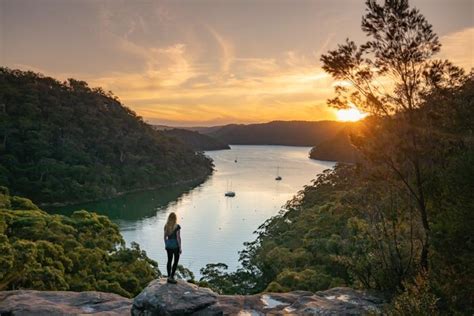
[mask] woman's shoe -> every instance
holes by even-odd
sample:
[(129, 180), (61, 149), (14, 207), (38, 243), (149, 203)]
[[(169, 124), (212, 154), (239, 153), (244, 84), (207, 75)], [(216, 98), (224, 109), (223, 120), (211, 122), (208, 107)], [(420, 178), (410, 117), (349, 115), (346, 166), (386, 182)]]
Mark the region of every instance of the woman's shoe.
[(178, 280), (174, 279), (174, 277), (169, 277), (167, 280), (168, 283), (175, 284), (178, 282), (176, 281)]

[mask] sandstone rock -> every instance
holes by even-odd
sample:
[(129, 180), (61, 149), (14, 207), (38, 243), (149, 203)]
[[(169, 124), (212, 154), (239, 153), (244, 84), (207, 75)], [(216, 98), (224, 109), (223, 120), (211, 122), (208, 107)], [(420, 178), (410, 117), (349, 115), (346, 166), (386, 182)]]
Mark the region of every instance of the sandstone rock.
[(217, 294), (206, 288), (201, 288), (193, 284), (184, 281), (180, 281), (176, 284), (168, 284), (165, 279), (160, 279), (152, 282), (133, 300), (132, 315), (190, 315), (211, 305), (217, 303)]
[(383, 301), (365, 292), (355, 290), (348, 288), (336, 288), (315, 293), (304, 291), (297, 291), (286, 293), (265, 293), (253, 295), (218, 295), (207, 289), (200, 288), (195, 285), (180, 281), (177, 285), (167, 284), (165, 280), (152, 282), (134, 301), (132, 311), (133, 315), (232, 315), (250, 315), (254, 316), (261, 315), (363, 315), (370, 312), (375, 314), (379, 313)]
[(13, 316), (20, 315), (24, 316), (35, 315), (49, 315), (53, 316), (58, 315), (77, 315), (82, 314), (111, 315), (130, 315), (131, 300), (112, 293), (92, 292), (43, 291), (23, 290), (11, 291), (0, 292), (0, 315), (6, 315)]
[(239, 315), (243, 316), (276, 315), (350, 315), (381, 314), (382, 300), (365, 292), (341, 287), (315, 293), (304, 291), (297, 291), (286, 293), (264, 293), (253, 295), (218, 295), (211, 290), (181, 281), (176, 284), (167, 284), (165, 279), (152, 281), (133, 301), (115, 294), (96, 292), (32, 291), (28, 290), (0, 292), (0, 315), (82, 315), (89, 314), (114, 316), (119, 315), (181, 315), (207, 316), (218, 315)]

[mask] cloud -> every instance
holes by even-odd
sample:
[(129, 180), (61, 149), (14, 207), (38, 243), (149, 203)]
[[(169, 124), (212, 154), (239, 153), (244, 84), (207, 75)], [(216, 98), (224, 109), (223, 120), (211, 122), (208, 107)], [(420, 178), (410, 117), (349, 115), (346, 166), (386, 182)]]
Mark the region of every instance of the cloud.
[(221, 50), (221, 71), (225, 73), (229, 71), (231, 65), (234, 59), (234, 51), (233, 46), (230, 41), (228, 41), (221, 36), (218, 32), (211, 27), (210, 26), (206, 26), (209, 31), (213, 36), (217, 42)]
[(474, 27), (470, 27), (441, 37), (440, 40), (443, 45), (441, 49), (440, 56), (441, 58), (450, 60), (452, 62), (456, 65), (462, 67), (468, 71), (474, 67)]
[[(121, 49), (142, 57), (146, 65), (144, 72), (130, 73), (114, 73), (101, 78), (91, 79), (93, 85), (100, 86), (117, 94), (123, 102), (149, 121), (158, 122), (174, 122), (183, 121), (179, 124), (198, 125), (216, 121), (253, 122), (281, 119), (324, 119), (333, 118), (333, 112), (326, 108), (325, 101), (332, 93), (332, 80), (314, 61), (312, 57), (303, 55), (293, 51), (284, 53), (278, 58), (234, 58), (230, 53), (222, 56), (233, 60), (217, 71), (206, 63), (200, 64), (187, 55), (185, 43), (162, 48), (145, 48), (124, 40), (119, 42)], [(222, 70), (229, 74), (223, 77)]]
[[(235, 122), (258, 122), (274, 120), (313, 120), (334, 118), (334, 112), (326, 107), (325, 100), (333, 93), (332, 80), (319, 66), (318, 56), (313, 52), (303, 53), (296, 49), (260, 56), (239, 56), (237, 48), (231, 38), (205, 23), (188, 33), (182, 38), (175, 37), (173, 41), (147, 41), (140, 35), (149, 34), (156, 30), (166, 37), (166, 29), (175, 25), (173, 11), (159, 5), (149, 12), (154, 20), (144, 12), (129, 10), (117, 10), (111, 5), (103, 5), (98, 13), (99, 33), (104, 42), (126, 60), (134, 59), (136, 68), (129, 67), (121, 72), (117, 66), (116, 71), (81, 75), (78, 79), (86, 80), (93, 87), (99, 86), (115, 93), (121, 101), (147, 120), (156, 123), (172, 122), (176, 125), (202, 125)], [(329, 44), (333, 35), (326, 37), (325, 46)]]

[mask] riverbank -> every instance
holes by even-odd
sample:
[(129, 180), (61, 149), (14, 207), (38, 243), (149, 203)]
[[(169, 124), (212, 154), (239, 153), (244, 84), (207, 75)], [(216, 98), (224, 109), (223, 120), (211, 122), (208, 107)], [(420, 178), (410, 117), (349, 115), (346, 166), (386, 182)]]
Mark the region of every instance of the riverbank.
[(214, 170), (212, 170), (211, 173), (201, 177), (197, 177), (189, 180), (176, 181), (166, 185), (159, 185), (143, 188), (139, 188), (131, 190), (124, 191), (118, 192), (103, 198), (91, 199), (76, 201), (56, 203), (35, 203), (42, 208), (57, 208), (67, 206), (73, 206), (88, 203), (111, 200), (128, 194), (150, 191), (165, 188), (170, 188), (182, 185), (189, 185), (193, 188), (198, 186), (203, 183), (212, 176)]

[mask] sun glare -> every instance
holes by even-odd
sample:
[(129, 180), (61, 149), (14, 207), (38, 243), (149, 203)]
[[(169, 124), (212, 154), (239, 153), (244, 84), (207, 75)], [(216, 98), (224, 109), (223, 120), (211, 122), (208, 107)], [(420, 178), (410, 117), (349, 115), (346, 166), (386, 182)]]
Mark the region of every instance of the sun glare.
[(359, 111), (356, 107), (352, 107), (348, 109), (341, 109), (336, 112), (337, 119), (340, 121), (357, 121), (367, 116), (367, 114)]

